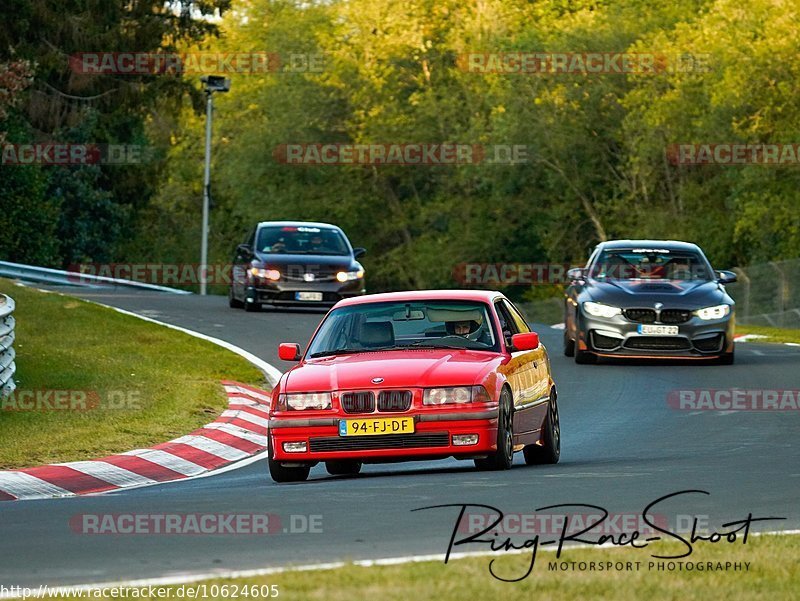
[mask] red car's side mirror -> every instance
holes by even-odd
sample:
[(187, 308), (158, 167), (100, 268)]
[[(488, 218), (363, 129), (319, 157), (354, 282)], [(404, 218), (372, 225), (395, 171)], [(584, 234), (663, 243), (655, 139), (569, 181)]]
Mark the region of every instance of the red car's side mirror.
[(299, 361), (301, 357), (300, 347), (299, 344), (293, 343), (280, 343), (278, 349), (278, 355), (281, 360), (290, 361)]
[(534, 332), (530, 332), (528, 333), (522, 333), (514, 334), (511, 339), (513, 350), (520, 351), (532, 350), (538, 348), (540, 342), (538, 333)]

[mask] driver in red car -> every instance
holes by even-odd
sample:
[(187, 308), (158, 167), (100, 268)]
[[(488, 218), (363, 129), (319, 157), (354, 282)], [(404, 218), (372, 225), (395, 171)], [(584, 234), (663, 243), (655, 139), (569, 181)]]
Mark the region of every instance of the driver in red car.
[(470, 340), (477, 341), (482, 337), (481, 325), (478, 321), (472, 320), (463, 320), (459, 321), (452, 321), (445, 324), (448, 335), (453, 335), (463, 337)]

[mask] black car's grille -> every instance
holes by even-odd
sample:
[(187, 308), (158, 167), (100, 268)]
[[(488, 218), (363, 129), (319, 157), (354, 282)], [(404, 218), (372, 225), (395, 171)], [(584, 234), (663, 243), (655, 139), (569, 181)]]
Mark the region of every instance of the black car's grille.
[[(314, 282), (326, 282), (335, 281), (337, 272), (345, 270), (341, 267), (337, 267), (309, 264), (307, 265), (293, 265), (287, 266), (281, 269), (283, 279), (287, 281)], [(310, 275), (313, 279), (307, 279)]]
[(629, 320), (639, 323), (654, 323), (656, 318), (656, 313), (654, 309), (637, 309), (625, 309), (623, 312), (624, 316)]
[(720, 333), (714, 336), (693, 341), (694, 346), (698, 351), (705, 352), (716, 352), (720, 351), (723, 343), (724, 335)]
[(619, 347), (621, 343), (621, 339), (611, 337), (600, 334), (592, 330), (591, 335), (592, 347), (598, 350), (613, 350)]
[(673, 351), (683, 351), (691, 349), (691, 344), (688, 339), (681, 337), (636, 336), (628, 338), (625, 342), (625, 347), (634, 350)]
[(399, 412), (406, 411), (411, 407), (412, 397), (412, 392), (407, 390), (387, 390), (379, 392), (377, 404), (379, 412)]
[(346, 413), (372, 413), (375, 409), (375, 397), (373, 392), (369, 391), (364, 391), (360, 392), (351, 392), (343, 393), (340, 397), (340, 402), (343, 409)]
[(660, 312), (660, 322), (667, 324), (680, 324), (688, 322), (691, 319), (692, 315), (691, 311), (680, 309), (665, 309)]
[(391, 449), (404, 449), (448, 446), (449, 442), (449, 436), (447, 432), (436, 432), (421, 434), (404, 434), (369, 436), (310, 438), (310, 451), (315, 452), (348, 451)]

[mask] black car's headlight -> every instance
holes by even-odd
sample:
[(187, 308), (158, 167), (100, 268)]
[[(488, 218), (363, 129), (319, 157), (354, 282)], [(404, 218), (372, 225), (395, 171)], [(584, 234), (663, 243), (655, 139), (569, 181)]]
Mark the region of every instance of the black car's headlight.
[(363, 268), (358, 270), (348, 271), (341, 271), (336, 274), (336, 279), (340, 282), (344, 283), (345, 282), (363, 278), (364, 274)]
[(267, 279), (272, 281), (276, 281), (280, 280), (281, 276), (280, 271), (273, 269), (269, 269), (253, 267), (249, 270), (251, 275), (256, 278)]
[(731, 313), (731, 305), (724, 304), (713, 306), (704, 308), (694, 311), (694, 315), (703, 320), (711, 320), (722, 319)]
[(603, 317), (610, 318), (615, 316), (621, 314), (621, 308), (591, 301), (587, 301), (583, 303), (584, 311), (590, 315), (597, 317)]

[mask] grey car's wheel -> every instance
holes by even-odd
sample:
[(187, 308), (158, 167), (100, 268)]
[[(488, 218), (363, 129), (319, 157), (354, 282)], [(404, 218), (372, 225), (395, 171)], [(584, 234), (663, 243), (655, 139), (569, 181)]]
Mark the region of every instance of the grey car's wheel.
[(350, 460), (338, 460), (334, 461), (329, 461), (325, 462), (327, 472), (331, 475), (356, 475), (361, 471), (362, 463), (358, 461)]
[(720, 356), (718, 360), (718, 364), (723, 365), (734, 365), (735, 355), (733, 350)]
[(261, 310), (261, 305), (258, 303), (247, 301), (245, 301), (244, 304), (245, 311), (250, 312), (257, 312)]
[(509, 469), (513, 462), (513, 401), (510, 389), (504, 388), (500, 397), (498, 417), (497, 446), (497, 451), (485, 458), (474, 459), (474, 462), (477, 468), (483, 470), (502, 470)]
[(525, 460), (527, 465), (550, 464), (558, 463), (560, 456), (560, 421), (555, 388), (551, 392), (551, 396), (548, 406), (548, 412), (543, 425), (542, 445), (527, 445), (523, 450)]
[(232, 287), (229, 290), (228, 299), (230, 308), (241, 308), (244, 306), (243, 302), (235, 298)]
[(570, 338), (567, 330), (565, 326), (563, 338), (563, 352), (565, 356), (569, 357), (573, 357), (575, 352), (575, 341)]
[(597, 356), (593, 353), (576, 349), (574, 354), (575, 364), (593, 364), (597, 362)]

